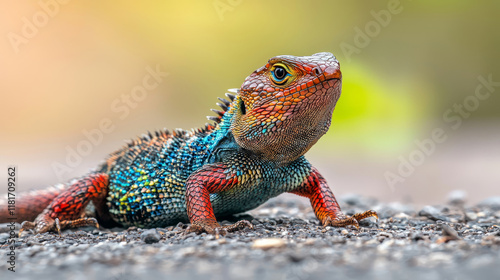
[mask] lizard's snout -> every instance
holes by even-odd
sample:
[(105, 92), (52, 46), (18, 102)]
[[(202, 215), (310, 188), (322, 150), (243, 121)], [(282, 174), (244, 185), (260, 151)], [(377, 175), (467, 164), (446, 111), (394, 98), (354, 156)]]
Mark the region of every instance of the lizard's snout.
[(334, 55), (328, 52), (323, 52), (321, 53), (317, 53), (312, 55), (312, 57), (317, 57), (321, 58), (318, 62), (317, 60), (318, 66), (313, 69), (313, 73), (317, 76), (323, 81), (321, 78), (323, 75), (326, 80), (335, 79), (341, 79), (341, 75), (340, 66), (338, 61)]
[(341, 79), (341, 72), (339, 67), (338, 64), (335, 66), (328, 66), (324, 69), (323, 73), (325, 77), (327, 80), (334, 79)]

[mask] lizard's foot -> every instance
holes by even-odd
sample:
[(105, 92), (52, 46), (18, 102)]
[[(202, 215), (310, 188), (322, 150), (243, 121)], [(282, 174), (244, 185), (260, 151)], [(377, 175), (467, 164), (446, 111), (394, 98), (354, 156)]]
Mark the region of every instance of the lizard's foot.
[(93, 226), (99, 229), (99, 224), (95, 218), (81, 218), (73, 220), (67, 220), (61, 221), (57, 218), (53, 219), (47, 216), (43, 216), (38, 218), (33, 222), (26, 221), (21, 224), (21, 228), (19, 231), (19, 236), (21, 236), (21, 233), (26, 230), (33, 230), (34, 228), (35, 233), (56, 232), (61, 236), (61, 230), (65, 229), (82, 227), (87, 226)]
[(232, 232), (246, 228), (253, 229), (253, 225), (249, 221), (245, 220), (241, 220), (235, 223), (230, 225), (222, 226), (213, 220), (204, 220), (200, 221), (196, 221), (191, 224), (185, 232), (194, 232), (198, 234), (205, 232), (209, 234), (214, 234), (217, 239), (221, 236), (225, 236), (228, 232)]
[(26, 221), (25, 221), (21, 224), (21, 228), (19, 231), (19, 236), (21, 236), (21, 233), (26, 230), (34, 230), (36, 234), (37, 233), (43, 233), (47, 232), (52, 231), (58, 232), (60, 236), (61, 225), (60, 222), (58, 218), (54, 219), (48, 216), (39, 216), (34, 222)]
[(352, 225), (356, 227), (357, 228), (359, 228), (359, 221), (366, 218), (370, 217), (374, 217), (378, 219), (378, 216), (376, 212), (372, 210), (369, 210), (362, 213), (357, 213), (350, 217), (342, 214), (333, 219), (329, 216), (326, 217), (323, 222), (322, 221), (323, 226), (328, 226), (343, 227), (348, 225)]

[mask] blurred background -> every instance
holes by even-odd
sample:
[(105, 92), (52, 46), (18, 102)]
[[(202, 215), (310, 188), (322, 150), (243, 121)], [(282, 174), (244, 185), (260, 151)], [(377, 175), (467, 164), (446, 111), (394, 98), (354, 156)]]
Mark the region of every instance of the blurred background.
[[(500, 56), (499, 16), (500, 1), (250, 1), (67, 1), (43, 0), (38, 1), (2, 1), (0, 12), (0, 88), (1, 101), (0, 120), (0, 179), (5, 183), (8, 164), (18, 166), (18, 191), (40, 188), (82, 175), (129, 139), (148, 131), (165, 128), (189, 128), (203, 126), (218, 96), (223, 96), (227, 89), (239, 87), (246, 76), (276, 55), (288, 54), (301, 56), (326, 51), (334, 53), (340, 62), (343, 75), (343, 92), (334, 114), (332, 128), (306, 156), (324, 175), (337, 196), (353, 193), (371, 196), (380, 200), (429, 204), (445, 202), (448, 192), (463, 189), (468, 195), (468, 203), (476, 203), (488, 197), (500, 195), (500, 73), (498, 65)], [(132, 95), (150, 75), (157, 83), (139, 95)], [(433, 140), (436, 129), (440, 136)]]

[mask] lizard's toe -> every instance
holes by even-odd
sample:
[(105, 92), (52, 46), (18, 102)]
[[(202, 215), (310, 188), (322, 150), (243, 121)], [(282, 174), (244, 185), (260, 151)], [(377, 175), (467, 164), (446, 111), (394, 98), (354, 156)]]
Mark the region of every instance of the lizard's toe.
[(95, 218), (87, 217), (86, 217), (74, 220), (69, 220), (61, 221), (61, 229), (76, 228), (90, 226), (95, 227), (99, 230), (99, 225), (96, 219)]
[(366, 218), (371, 217), (375, 217), (378, 221), (378, 215), (375, 211), (371, 210), (369, 210), (362, 213), (357, 213), (352, 216), (352, 217), (358, 221), (359, 221)]
[(219, 239), (221, 235), (222, 236), (225, 236), (228, 232), (228, 230), (226, 228), (222, 227), (218, 227), (214, 229), (214, 234), (216, 239)]
[(224, 226), (224, 227), (228, 232), (232, 232), (244, 229), (246, 228), (253, 229), (253, 224), (250, 222), (246, 220), (241, 220), (233, 224)]

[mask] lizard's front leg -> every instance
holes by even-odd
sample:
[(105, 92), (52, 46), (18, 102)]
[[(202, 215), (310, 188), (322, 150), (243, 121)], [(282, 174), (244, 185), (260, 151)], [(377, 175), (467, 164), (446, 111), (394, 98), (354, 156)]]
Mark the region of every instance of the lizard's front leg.
[(229, 190), (233, 187), (238, 184), (238, 178), (235, 173), (230, 171), (223, 163), (219, 163), (205, 166), (191, 175), (186, 182), (186, 195), (187, 213), (190, 220), (191, 224), (187, 231), (199, 233), (204, 232), (218, 236), (247, 227), (253, 228), (252, 224), (244, 219), (234, 224), (225, 226), (221, 226), (216, 220), (210, 199), (210, 194)]
[(378, 219), (377, 213), (373, 210), (369, 210), (362, 213), (357, 213), (350, 217), (343, 214), (331, 190), (327, 185), (326, 181), (318, 171), (313, 167), (310, 174), (306, 178), (302, 184), (296, 189), (292, 193), (309, 198), (312, 206), (317, 217), (321, 222), (323, 226), (335, 226), (340, 227), (350, 225), (352, 225), (358, 228), (359, 226), (358, 222), (363, 219), (370, 217), (375, 217)]

